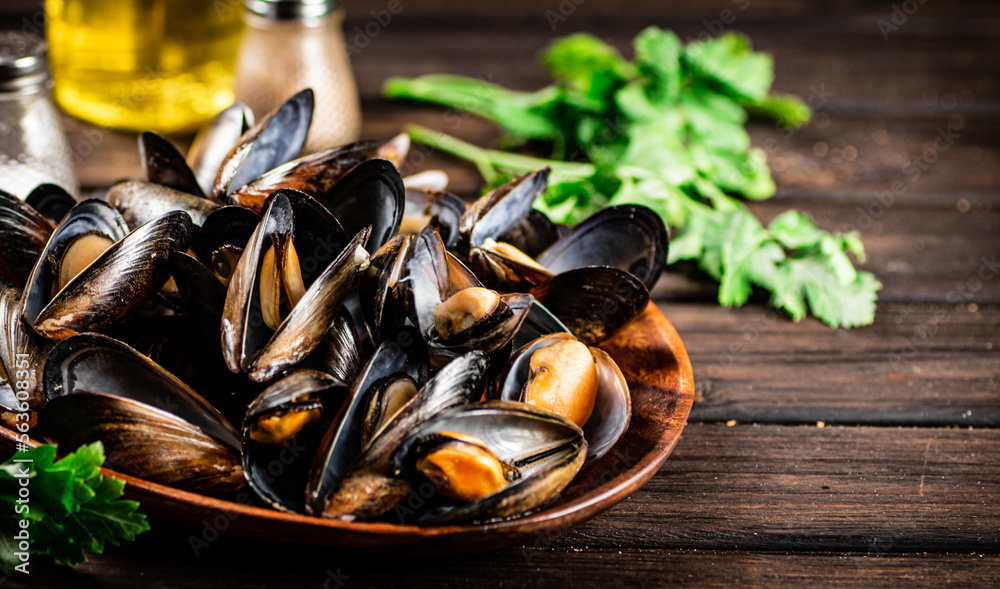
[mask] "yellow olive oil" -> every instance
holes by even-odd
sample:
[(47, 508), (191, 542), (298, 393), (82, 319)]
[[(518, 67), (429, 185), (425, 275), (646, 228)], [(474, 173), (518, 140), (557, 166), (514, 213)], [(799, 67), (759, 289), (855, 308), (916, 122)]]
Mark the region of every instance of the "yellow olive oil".
[(50, 65), (56, 100), (67, 113), (98, 125), (120, 129), (168, 133), (194, 130), (233, 102), (235, 59), (242, 25), (240, 0), (45, 0)]

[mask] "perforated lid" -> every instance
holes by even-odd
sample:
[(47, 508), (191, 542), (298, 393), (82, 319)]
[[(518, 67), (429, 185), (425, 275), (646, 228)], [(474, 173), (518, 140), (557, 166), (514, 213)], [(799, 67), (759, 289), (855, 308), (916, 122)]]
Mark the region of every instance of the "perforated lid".
[(246, 9), (255, 14), (267, 18), (280, 20), (291, 19), (304, 19), (321, 17), (331, 13), (337, 8), (337, 0), (245, 0)]
[(49, 79), (46, 58), (46, 44), (43, 39), (33, 34), (16, 31), (0, 31), (0, 92), (23, 89), (43, 83)]

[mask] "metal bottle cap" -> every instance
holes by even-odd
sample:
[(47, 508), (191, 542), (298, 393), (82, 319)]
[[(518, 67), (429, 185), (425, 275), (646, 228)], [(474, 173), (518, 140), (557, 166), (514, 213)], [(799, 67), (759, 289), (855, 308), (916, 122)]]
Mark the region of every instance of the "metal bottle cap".
[(0, 31), (0, 92), (9, 92), (28, 89), (42, 84), (50, 80), (46, 58), (46, 44), (43, 39), (33, 34), (14, 31)]
[(265, 18), (277, 20), (291, 20), (316, 18), (325, 16), (335, 11), (337, 7), (337, 0), (245, 0), (246, 9), (254, 14)]

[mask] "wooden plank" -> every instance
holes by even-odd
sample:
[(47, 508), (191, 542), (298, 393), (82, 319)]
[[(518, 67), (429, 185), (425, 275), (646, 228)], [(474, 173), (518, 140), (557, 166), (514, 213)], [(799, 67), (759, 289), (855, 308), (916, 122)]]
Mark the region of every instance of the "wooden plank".
[[(805, 0), (754, 0), (748, 6), (744, 0), (707, 0), (694, 4), (680, 0), (662, 0), (655, 2), (644, 0), (620, 0), (614, 4), (577, 0), (572, 17), (584, 16), (620, 19), (625, 18), (649, 18), (664, 17), (698, 19), (705, 18), (728, 8), (738, 11), (742, 5), (759, 17), (777, 20), (792, 20), (804, 17), (833, 17), (846, 14), (865, 16), (878, 16), (891, 13), (892, 8), (879, 1), (865, 0), (843, 0), (833, 3), (816, 3)], [(543, 14), (547, 10), (559, 11), (563, 3), (559, 0), (512, 0), (496, 5), (469, 3), (459, 5), (449, 0), (424, 0), (412, 3), (401, 0), (402, 12), (430, 19), (450, 18), (485, 19), (528, 18)], [(967, 18), (973, 15), (984, 17), (1000, 17), (996, 5), (986, 0), (965, 0), (945, 3), (925, 3), (913, 18), (946, 16)], [(357, 0), (347, 6), (349, 19), (366, 17), (372, 10), (379, 11), (387, 8), (388, 0)]]
[[(66, 587), (133, 586), (138, 578), (155, 579), (158, 586), (189, 586), (194, 578), (203, 586), (237, 586), (249, 589), (273, 589), (276, 580), (260, 571), (270, 563), (282, 563), (281, 587), (335, 588), (340, 586), (437, 588), (457, 585), (532, 589), (540, 586), (633, 588), (642, 587), (666, 588), (679, 586), (730, 587), (736, 584), (773, 587), (829, 586), (846, 587), (871, 587), (873, 583), (890, 586), (953, 584), (957, 586), (988, 586), (1000, 582), (1000, 556), (979, 554), (864, 554), (758, 553), (739, 551), (550, 548), (544, 549), (513, 549), (474, 557), (392, 560), (372, 554), (333, 554), (295, 547), (240, 543), (214, 548), (213, 558), (196, 560), (187, 551), (183, 537), (176, 537), (173, 544), (157, 543), (154, 551), (126, 547), (114, 549), (113, 555), (99, 556), (73, 570), (63, 567), (33, 568), (31, 586)], [(12, 587), (25, 586), (15, 575)]]
[(812, 319), (796, 325), (770, 310), (750, 307), (737, 310), (725, 310), (701, 305), (665, 304), (660, 307), (676, 326), (690, 354), (699, 398), (691, 412), (690, 421), (727, 421), (798, 424), (831, 423), (842, 424), (1000, 427), (1000, 363), (997, 359), (1000, 307), (980, 307), (974, 312), (945, 305), (881, 304), (874, 326), (849, 330), (833, 330)]
[[(878, 16), (864, 17), (853, 15), (786, 21), (754, 16), (753, 6), (724, 29), (747, 32), (756, 48), (773, 54), (775, 66), (775, 89), (808, 97), (818, 89), (817, 99), (834, 99), (838, 106), (864, 112), (878, 111), (896, 116), (917, 112), (931, 114), (942, 107), (987, 108), (994, 114), (1000, 95), (1000, 82), (982, 69), (980, 61), (1000, 58), (1000, 46), (996, 42), (997, 20), (971, 17), (949, 21), (915, 17), (886, 38), (879, 32), (878, 19), (889, 19), (893, 8), (884, 5)], [(367, 98), (379, 95), (383, 81), (390, 76), (412, 76), (440, 72), (466, 75), (521, 89), (536, 89), (551, 82), (549, 76), (537, 63), (538, 54), (557, 37), (577, 32), (595, 32), (631, 58), (633, 37), (646, 27), (655, 24), (675, 31), (685, 42), (709, 36), (713, 12), (705, 11), (700, 19), (681, 20), (664, 11), (654, 16), (618, 17), (612, 20), (586, 9), (596, 3), (587, 3), (570, 19), (553, 30), (545, 21), (544, 10), (521, 15), (515, 22), (492, 15), (483, 19), (427, 17), (404, 11), (384, 27), (372, 26), (372, 19), (356, 18), (346, 24), (347, 37), (361, 92)], [(377, 35), (364, 35), (366, 26)]]
[(393, 560), (391, 566), (377, 553), (336, 552), (305, 546), (285, 546), (214, 535), (195, 552), (190, 538), (204, 538), (204, 532), (155, 520), (154, 531), (73, 571), (60, 567), (36, 567), (32, 580), (46, 585), (72, 587), (87, 582), (128, 582), (141, 572), (168, 586), (197, 578), (207, 586), (221, 583), (252, 587), (272, 586), (262, 573), (281, 567), (283, 586), (325, 583), (327, 571), (353, 583), (429, 586), (451, 580), (507, 586), (530, 582), (581, 582), (587, 578), (612, 584), (704, 582), (808, 583), (820, 577), (849, 584), (851, 574), (904, 582), (937, 567), (941, 578), (979, 582), (997, 577), (999, 543), (997, 495), (1000, 490), (1000, 431), (975, 429), (736, 426), (689, 424), (678, 446), (659, 474), (632, 497), (577, 530), (559, 538), (541, 537), (525, 546), (472, 557)]
[(604, 516), (552, 543), (563, 546), (725, 549), (759, 551), (808, 550), (963, 553), (1000, 551), (1000, 507), (994, 499), (1000, 488), (1000, 431), (992, 429), (736, 426), (691, 423), (660, 473), (639, 491)]

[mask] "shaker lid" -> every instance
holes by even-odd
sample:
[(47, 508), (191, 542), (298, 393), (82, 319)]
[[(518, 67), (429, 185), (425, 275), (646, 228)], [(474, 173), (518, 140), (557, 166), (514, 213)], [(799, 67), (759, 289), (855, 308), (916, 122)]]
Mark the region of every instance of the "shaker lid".
[(16, 31), (0, 31), (0, 91), (7, 91), (24, 88), (41, 83), (48, 80), (48, 74), (46, 56), (46, 43), (41, 37), (32, 34)]
[(337, 7), (337, 0), (245, 0), (246, 8), (252, 13), (265, 18), (280, 20), (286, 20), (316, 18), (331, 14)]

